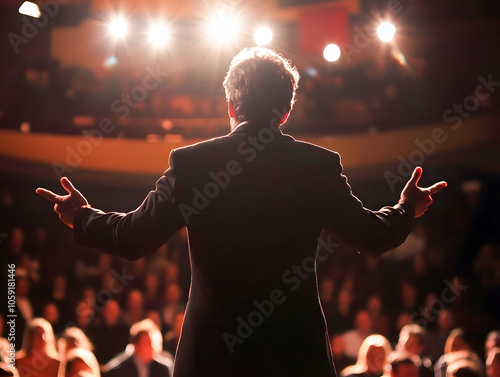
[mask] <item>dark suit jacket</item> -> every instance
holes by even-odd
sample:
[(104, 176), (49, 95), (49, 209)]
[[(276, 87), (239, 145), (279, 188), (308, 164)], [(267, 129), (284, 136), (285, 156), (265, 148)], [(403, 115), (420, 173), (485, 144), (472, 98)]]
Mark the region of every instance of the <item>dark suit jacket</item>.
[[(104, 377), (139, 377), (138, 371), (132, 356), (130, 356), (121, 363), (114, 368), (103, 374)], [(154, 360), (149, 364), (148, 369), (149, 372), (148, 377), (171, 377), (170, 365), (168, 365), (160, 359), (158, 360)]]
[(127, 214), (107, 213), (93, 209), (80, 209), (75, 219), (74, 228), (76, 240), (120, 257), (136, 259), (153, 252), (183, 226), (188, 227), (192, 277), (190, 295), (174, 369), (174, 377), (211, 376), (310, 376), (321, 377), (334, 376), (325, 322), (317, 292), (314, 257), (323, 262), (334, 251), (335, 243), (328, 238), (323, 249), (315, 255), (321, 228), (326, 228), (341, 241), (363, 252), (377, 255), (403, 242), (410, 230), (414, 210), (405, 204), (370, 212), (353, 194), (342, 171), (339, 154), (311, 144), (294, 140), (276, 128), (260, 128), (258, 124), (247, 123), (239, 126), (228, 135), (173, 151), (170, 157), (170, 166), (138, 209)]

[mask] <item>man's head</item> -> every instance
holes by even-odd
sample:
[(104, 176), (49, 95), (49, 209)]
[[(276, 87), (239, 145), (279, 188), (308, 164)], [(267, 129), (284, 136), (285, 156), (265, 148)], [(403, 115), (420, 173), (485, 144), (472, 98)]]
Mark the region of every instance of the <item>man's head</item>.
[(230, 67), (223, 84), (228, 102), (229, 114), (236, 124), (245, 121), (267, 122), (264, 126), (279, 125), (285, 122), (295, 100), (295, 93), (298, 86), (299, 74), (295, 67), (281, 55), (272, 50), (261, 47), (253, 47), (244, 49), (233, 58)]
[(390, 377), (418, 377), (419, 373), (418, 370), (419, 362), (415, 355), (412, 355), (406, 352), (394, 351), (388, 357), (387, 371), (390, 371)]
[(424, 328), (416, 324), (408, 324), (403, 327), (400, 332), (397, 347), (398, 350), (407, 352), (414, 355), (420, 356), (424, 350), (425, 342), (426, 332)]
[(151, 319), (145, 319), (132, 325), (130, 329), (130, 340), (134, 347), (134, 355), (145, 363), (149, 363), (153, 358), (156, 355), (162, 350), (162, 336), (159, 329)]

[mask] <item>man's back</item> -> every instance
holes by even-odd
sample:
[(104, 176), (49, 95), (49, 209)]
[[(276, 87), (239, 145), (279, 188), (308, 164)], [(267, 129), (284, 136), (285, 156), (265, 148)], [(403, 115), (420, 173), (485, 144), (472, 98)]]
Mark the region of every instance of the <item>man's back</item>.
[(334, 376), (333, 367), (327, 346), (328, 340), (325, 323), (317, 296), (314, 257), (318, 237), (322, 227), (322, 193), (327, 165), (339, 174), (340, 166), (332, 165), (337, 155), (309, 144), (296, 142), (290, 137), (269, 129), (263, 134), (257, 124), (243, 124), (227, 136), (176, 151), (171, 158), (175, 173), (174, 195), (179, 203), (188, 227), (192, 267), (192, 286), (175, 367), (175, 376), (193, 376), (203, 374), (222, 376), (244, 375), (275, 376)]

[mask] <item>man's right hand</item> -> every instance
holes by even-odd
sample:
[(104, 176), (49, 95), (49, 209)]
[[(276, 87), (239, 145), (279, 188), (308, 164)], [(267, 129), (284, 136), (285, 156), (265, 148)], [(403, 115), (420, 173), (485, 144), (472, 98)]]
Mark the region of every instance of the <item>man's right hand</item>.
[(443, 181), (439, 182), (429, 187), (425, 188), (418, 187), (418, 183), (422, 175), (422, 167), (416, 167), (410, 179), (405, 186), (400, 197), (399, 203), (407, 203), (413, 206), (415, 210), (415, 218), (422, 216), (427, 210), (433, 200), (431, 196), (447, 186), (447, 182)]

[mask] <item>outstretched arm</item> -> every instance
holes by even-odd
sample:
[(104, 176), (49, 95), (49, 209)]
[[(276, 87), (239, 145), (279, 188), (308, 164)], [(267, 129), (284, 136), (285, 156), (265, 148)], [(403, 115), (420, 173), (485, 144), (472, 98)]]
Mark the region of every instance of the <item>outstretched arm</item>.
[(74, 229), (74, 238), (78, 242), (116, 256), (131, 260), (135, 260), (154, 252), (180, 229), (185, 225), (184, 221), (178, 209), (173, 196), (174, 175), (171, 168), (157, 181), (156, 190), (151, 191), (140, 206), (135, 210), (127, 213), (105, 212), (91, 207), (81, 193), (75, 189), (67, 178), (62, 178), (61, 183), (69, 195), (61, 196), (42, 188), (35, 190), (38, 194), (55, 203), (54, 209), (64, 223)]
[(341, 172), (331, 185), (333, 198), (328, 207), (329, 215), (326, 228), (331, 232), (343, 243), (361, 252), (371, 256), (378, 256), (402, 243), (410, 232), (413, 218), (423, 216), (432, 202), (432, 196), (446, 186), (446, 182), (440, 182), (426, 188), (419, 187), (418, 183), (422, 174), (422, 167), (417, 167), (402, 192), (399, 202), (394, 206), (386, 206), (377, 211), (373, 211), (364, 207), (362, 202), (352, 194), (351, 188), (345, 176)]

